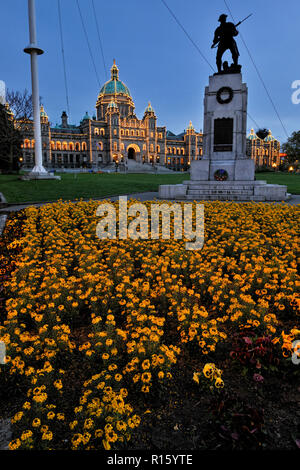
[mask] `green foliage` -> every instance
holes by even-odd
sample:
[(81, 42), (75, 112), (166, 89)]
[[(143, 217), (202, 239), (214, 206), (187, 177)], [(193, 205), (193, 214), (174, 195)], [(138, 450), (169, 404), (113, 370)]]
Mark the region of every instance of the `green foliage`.
[(4, 171), (9, 171), (18, 170), (19, 165), (18, 160), (19, 159), (22, 140), (22, 137), (19, 131), (15, 129), (13, 122), (10, 120), (5, 108), (3, 105), (0, 105), (0, 170)]
[(288, 140), (285, 144), (284, 143), (282, 148), (285, 153), (287, 154), (287, 158), (289, 163), (293, 163), (297, 161), (300, 161), (300, 130), (292, 133), (292, 134), (288, 139)]

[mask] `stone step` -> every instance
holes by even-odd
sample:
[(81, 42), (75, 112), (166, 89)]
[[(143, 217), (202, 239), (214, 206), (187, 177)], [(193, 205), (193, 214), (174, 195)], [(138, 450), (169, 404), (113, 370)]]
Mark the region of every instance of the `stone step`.
[(187, 186), (187, 190), (191, 190), (193, 191), (198, 190), (203, 191), (201, 190), (206, 190), (227, 191), (238, 191), (251, 190), (253, 193), (254, 187), (255, 186), (251, 185), (247, 185), (249, 186), (243, 185), (222, 186), (213, 184), (209, 185), (204, 185), (200, 184), (198, 185), (189, 185)]
[(250, 196), (254, 194), (254, 190), (235, 190), (237, 189), (229, 190), (223, 190), (217, 189), (219, 190), (211, 189), (192, 189), (188, 189), (187, 194), (193, 196), (193, 195), (197, 196), (206, 195), (222, 195), (226, 196), (237, 195)]
[(238, 194), (229, 196), (223, 195), (212, 195), (214, 194), (208, 195), (209, 194), (197, 196), (188, 194), (187, 195), (185, 199), (194, 201), (195, 200), (199, 201), (206, 200), (210, 200), (231, 201), (239, 201), (241, 202), (254, 201), (258, 202), (265, 201), (265, 197), (261, 196), (246, 195)]

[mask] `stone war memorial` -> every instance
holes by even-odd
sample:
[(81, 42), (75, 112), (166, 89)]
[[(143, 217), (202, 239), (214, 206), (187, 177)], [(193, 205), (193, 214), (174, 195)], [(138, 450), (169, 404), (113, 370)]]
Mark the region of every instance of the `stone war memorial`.
[[(257, 201), (286, 201), (290, 196), (287, 192), (287, 187), (282, 185), (268, 184), (264, 181), (255, 181), (255, 165), (253, 160), (246, 155), (247, 104), (248, 100), (248, 89), (242, 78), (241, 67), (238, 63), (239, 52), (234, 38), (238, 33), (235, 25), (226, 21), (227, 15), (221, 15), (219, 19), (220, 25), (216, 30), (212, 48), (218, 45), (216, 61), (218, 72), (209, 77), (209, 84), (205, 89), (203, 131), (203, 156), (201, 160), (192, 161), (190, 169), (190, 180), (176, 185), (160, 185), (159, 190), (159, 197), (163, 199), (212, 200)], [(222, 56), (227, 49), (231, 51), (233, 62), (230, 66), (227, 61), (222, 62)]]

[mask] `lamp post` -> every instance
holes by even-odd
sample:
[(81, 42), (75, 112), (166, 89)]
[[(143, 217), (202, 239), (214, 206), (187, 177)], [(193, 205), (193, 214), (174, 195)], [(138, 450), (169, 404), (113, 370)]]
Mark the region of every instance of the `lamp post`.
[(39, 91), (37, 56), (43, 54), (44, 51), (37, 46), (36, 33), (35, 1), (36, 0), (28, 0), (29, 28), (30, 43), (24, 50), (24, 52), (30, 54), (31, 58), (31, 68), (32, 90), (33, 113), (34, 123), (35, 153), (35, 165), (29, 175), (35, 178), (49, 176), (47, 170), (43, 167), (42, 156), (42, 150), (41, 133), (40, 114)]

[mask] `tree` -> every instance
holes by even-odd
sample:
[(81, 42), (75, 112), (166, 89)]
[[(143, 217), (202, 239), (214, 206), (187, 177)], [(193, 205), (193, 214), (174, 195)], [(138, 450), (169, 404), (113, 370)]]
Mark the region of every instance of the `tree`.
[(265, 128), (260, 128), (256, 133), (256, 134), (259, 138), (263, 140), (268, 136), (269, 132), (269, 130)]
[(14, 114), (15, 119), (32, 119), (33, 115), (32, 96), (26, 88), (23, 92), (7, 90), (7, 94), (6, 98)]
[(5, 107), (0, 103), (0, 169), (3, 171), (8, 171), (19, 170), (19, 159), (21, 152), (21, 145), (23, 141), (21, 133), (16, 129), (12, 120), (10, 119)]
[(300, 131), (296, 131), (292, 133), (292, 134), (288, 139), (286, 143), (283, 144), (282, 148), (283, 152), (287, 154), (287, 159), (289, 163), (293, 163), (297, 161), (300, 161)]

